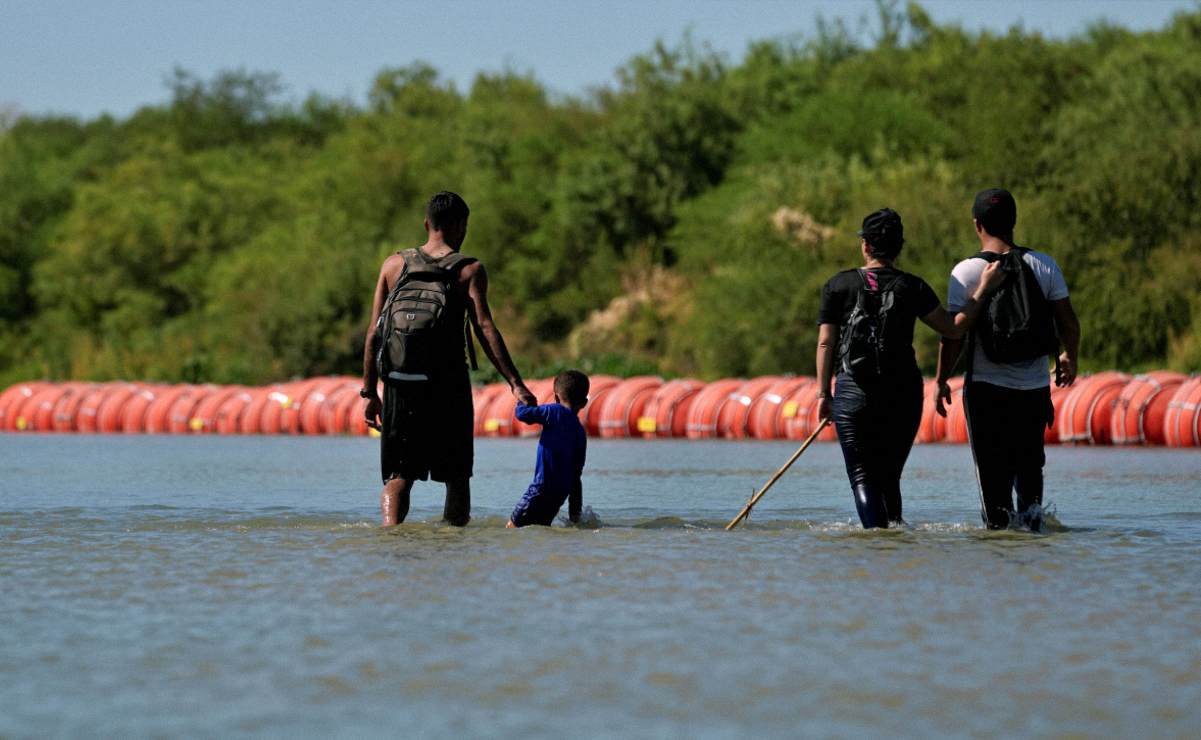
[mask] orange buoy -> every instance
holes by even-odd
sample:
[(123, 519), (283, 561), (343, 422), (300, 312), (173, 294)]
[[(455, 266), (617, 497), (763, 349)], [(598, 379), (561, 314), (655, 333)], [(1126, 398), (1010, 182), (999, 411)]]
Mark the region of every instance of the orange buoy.
[(516, 399), (511, 392), (497, 393), (487, 404), (483, 413), (481, 432), (483, 436), (498, 437), (516, 436), (515, 421), (513, 415), (516, 404)]
[(243, 390), (241, 386), (215, 386), (212, 390), (201, 398), (193, 408), (187, 418), (187, 431), (191, 433), (216, 433), (217, 419), (220, 408), (225, 402)]
[(785, 400), (797, 392), (801, 387), (815, 382), (814, 377), (787, 377), (778, 379), (763, 393), (758, 396), (750, 405), (747, 421), (747, 432), (750, 437), (757, 439), (775, 439), (784, 437), (783, 420), (781, 413), (781, 408)]
[(599, 430), (601, 437), (618, 438), (638, 435), (638, 424), (650, 399), (663, 384), (663, 379), (655, 376), (637, 376), (621, 382), (605, 397), (600, 413)]
[(617, 386), (622, 380), (613, 376), (602, 375), (590, 378), (589, 401), (581, 411), (579, 418), (589, 436), (600, 436), (601, 412), (605, 399)]
[(510, 391), (507, 383), (492, 383), (473, 388), (473, 405), (474, 421), (473, 432), (475, 436), (483, 436), (485, 420), (489, 406), (494, 401), (501, 395)]
[(128, 434), (145, 433), (146, 415), (151, 404), (166, 387), (157, 385), (143, 385), (121, 406), (119, 425), (121, 432)]
[[(789, 439), (806, 439), (820, 423), (820, 384), (815, 382), (799, 387), (781, 406), (784, 436)], [(817, 437), (817, 441), (837, 441), (837, 435), (833, 424), (828, 424)]]
[(219, 390), (215, 385), (197, 385), (191, 387), (190, 392), (180, 395), (170, 407), (167, 414), (167, 431), (174, 434), (188, 434), (191, 430), (191, 422), (195, 408), (208, 396)]
[(262, 392), (261, 388), (246, 387), (239, 389), (223, 401), (217, 409), (213, 429), (217, 434), (226, 435), (238, 434), (240, 430), (240, 417), (256, 396)]
[(66, 391), (63, 386), (56, 384), (45, 384), (18, 405), (13, 421), (16, 431), (53, 431), (52, 418), (53, 408)]
[(84, 382), (69, 382), (64, 384), (65, 391), (57, 400), (51, 412), (49, 422), (51, 429), (57, 432), (65, 432), (74, 431), (73, 426), (75, 412), (82, 400), (83, 395), (91, 390), (94, 385)]
[(237, 427), (237, 433), (245, 435), (261, 433), (261, 417), (268, 404), (273, 402), (269, 395), (273, 393), (282, 393), (282, 386), (276, 385), (256, 388), (249, 403), (242, 410), (238, 418)]
[(723, 406), (718, 417), (718, 436), (725, 438), (742, 439), (747, 437), (750, 411), (753, 404), (782, 378), (775, 376), (763, 376), (747, 380), (731, 394), (730, 401)]
[(294, 402), (294, 394), (297, 388), (296, 383), (286, 383), (275, 387), (268, 393), (266, 402), (258, 421), (258, 432), (264, 434), (280, 434), (283, 426), (283, 414)]
[(353, 383), (353, 379), (342, 376), (332, 376), (319, 379), (311, 385), (307, 393), (298, 398), (298, 428), (296, 433), (311, 435), (321, 434), (321, 414), (324, 407), (334, 392), (346, 386), (349, 381)]
[[(966, 426), (962, 434), (962, 439), (953, 440), (949, 438), (948, 429), (949, 417), (955, 412), (954, 405), (963, 405), (961, 392), (964, 380), (962, 375), (948, 379), (948, 385), (952, 394), (952, 404), (947, 409), (948, 416), (944, 417), (938, 414), (936, 409), (937, 393), (937, 385), (934, 379), (926, 381), (923, 392), (923, 402), (922, 415), (916, 439), (917, 443), (958, 442), (966, 442)], [(963, 417), (962, 409), (958, 410), (957, 424)]]
[(1115, 404), (1110, 422), (1110, 435), (1113, 444), (1163, 444), (1163, 423), (1168, 405), (1175, 390), (1188, 379), (1184, 374), (1167, 371), (1155, 371), (1136, 376), (1124, 387)]
[(1059, 438), (1062, 443), (1110, 444), (1110, 420), (1117, 399), (1131, 377), (1123, 373), (1108, 371), (1078, 379), (1065, 399), (1059, 419)]
[(142, 431), (151, 434), (162, 434), (170, 431), (169, 414), (172, 405), (183, 395), (192, 393), (193, 386), (186, 384), (177, 384), (160, 388), (146, 408), (142, 420)]
[(1201, 446), (1201, 376), (1193, 376), (1180, 385), (1172, 396), (1165, 413), (1162, 434), (1166, 445), (1173, 447), (1190, 447)]
[(103, 433), (116, 433), (122, 431), (123, 406), (134, 397), (140, 389), (137, 385), (126, 383), (116, 384), (106, 393), (103, 401), (97, 409), (95, 422), (97, 431)]
[(1051, 392), (1051, 398), (1054, 414), (1054, 421), (1044, 429), (1044, 444), (1059, 444), (1059, 427), (1058, 420), (1062, 412), (1064, 403), (1071, 391), (1071, 387), (1060, 387), (1052, 384), (1050, 388)]
[(648, 400), (641, 416), (636, 421), (638, 431), (644, 438), (665, 437), (686, 437), (689, 408), (695, 398), (706, 385), (698, 380), (685, 378), (669, 381), (660, 386)]
[(340, 395), (325, 428), (328, 434), (365, 434), (367, 429), (365, 417), (366, 400), (360, 396), (361, 382), (356, 381), (344, 394)]
[(732, 394), (743, 385), (744, 381), (740, 379), (727, 378), (711, 382), (704, 387), (693, 401), (689, 409), (686, 434), (689, 439), (712, 438), (719, 436), (718, 421), (722, 408), (731, 401)]
[(18, 426), (17, 419), (20, 415), (20, 411), (26, 402), (43, 389), (49, 387), (49, 383), (33, 382), (31, 383), (19, 383), (5, 390), (4, 394), (0, 394), (0, 431), (23, 431), (28, 422), (23, 421)]
[(73, 432), (78, 431), (76, 424), (79, 409), (84, 401), (91, 395), (103, 391), (100, 386), (90, 383), (80, 383), (78, 388), (74, 393), (66, 394), (60, 398), (54, 409), (52, 424), (55, 431), (64, 432)]
[(124, 384), (114, 383), (104, 383), (99, 385), (95, 391), (89, 394), (81, 403), (76, 416), (75, 427), (78, 432), (85, 433), (94, 433), (99, 431), (97, 416), (100, 408), (110, 393)]

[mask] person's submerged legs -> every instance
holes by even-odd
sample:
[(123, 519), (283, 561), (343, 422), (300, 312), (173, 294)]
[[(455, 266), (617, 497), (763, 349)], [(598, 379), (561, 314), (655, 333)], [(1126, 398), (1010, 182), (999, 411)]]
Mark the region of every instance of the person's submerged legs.
[(461, 478), (446, 482), (446, 496), (444, 506), (443, 520), (453, 526), (462, 527), (467, 525), (470, 520), (470, 509), (471, 505), (470, 490), (470, 478)]
[(410, 497), (413, 481), (395, 477), (385, 482), (381, 495), (381, 509), (382, 525), (386, 527), (396, 525), (404, 521), (407, 515), (410, 504)]

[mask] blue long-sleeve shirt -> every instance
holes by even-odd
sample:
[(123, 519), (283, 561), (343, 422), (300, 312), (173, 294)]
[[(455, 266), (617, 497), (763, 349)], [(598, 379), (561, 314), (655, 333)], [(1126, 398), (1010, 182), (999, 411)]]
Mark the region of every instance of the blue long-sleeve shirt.
[(542, 426), (537, 452), (535, 473), (532, 482), (513, 512), (512, 520), (515, 525), (536, 524), (551, 525), (566, 499), (569, 503), (569, 517), (574, 521), (578, 520), (582, 506), (582, 471), (585, 463), (587, 438), (586, 433), (575, 412), (559, 403), (531, 406), (519, 403), (515, 413), (517, 419), (528, 424), (538, 424)]

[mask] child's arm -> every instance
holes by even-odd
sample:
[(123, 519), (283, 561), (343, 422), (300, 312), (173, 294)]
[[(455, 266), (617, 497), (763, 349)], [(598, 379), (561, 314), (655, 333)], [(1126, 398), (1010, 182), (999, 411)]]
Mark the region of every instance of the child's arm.
[(578, 523), (580, 518), (582, 507), (582, 472), (584, 467), (586, 456), (586, 437), (581, 452), (579, 468), (573, 482), (573, 486), (568, 498), (569, 516), (569, 520), (573, 523)]
[(515, 415), (518, 420), (527, 424), (546, 424), (548, 417), (546, 406), (528, 405), (519, 401), (515, 409)]

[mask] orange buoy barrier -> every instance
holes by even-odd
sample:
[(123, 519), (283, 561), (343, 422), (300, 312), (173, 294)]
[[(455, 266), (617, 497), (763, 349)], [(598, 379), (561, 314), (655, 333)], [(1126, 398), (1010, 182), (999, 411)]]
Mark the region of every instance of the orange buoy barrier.
[(225, 399), (217, 409), (214, 425), (214, 431), (218, 434), (225, 435), (238, 434), (240, 430), (240, 416), (262, 390), (257, 388), (240, 388), (239, 390)]
[(787, 377), (778, 379), (752, 402), (748, 411), (747, 432), (750, 437), (757, 439), (776, 439), (785, 437), (783, 418), (781, 414), (781, 407), (785, 400), (795, 394), (801, 387), (815, 382), (814, 377)]
[[(0, 391), (0, 431), (267, 434), (368, 434), (356, 377), (326, 376), (261, 387), (110, 382), (20, 383)], [(665, 380), (645, 375), (623, 380), (603, 375), (592, 378), (590, 400), (579, 416), (591, 436), (630, 437), (800, 439), (818, 426), (819, 388), (812, 377), (762, 377), (746, 380), (727, 378), (706, 384), (694, 379)], [(1123, 444), (1201, 446), (1201, 379), (1167, 371), (1152, 371), (1132, 378), (1116, 371), (1082, 377), (1072, 388), (1050, 388), (1057, 419), (1044, 433), (1046, 443)], [(504, 382), (471, 388), (476, 436), (527, 436), (539, 434), (539, 426), (519, 423), (514, 416), (516, 400)], [(936, 387), (929, 379), (924, 386), (923, 413), (916, 439), (919, 443), (968, 441), (961, 377), (951, 379), (952, 399), (946, 420), (934, 413)], [(527, 381), (540, 404), (553, 401), (553, 378)], [(821, 432), (821, 441), (837, 440), (832, 425)]]
[(692, 402), (689, 410), (686, 434), (689, 439), (710, 438), (718, 437), (718, 418), (723, 407), (731, 401), (732, 394), (743, 384), (744, 380), (728, 378), (712, 382), (706, 385)]
[(639, 433), (638, 423), (643, 414), (650, 399), (663, 384), (662, 378), (655, 376), (639, 376), (622, 381), (605, 397), (599, 423), (600, 436), (616, 438), (635, 436)]
[(1131, 377), (1123, 373), (1108, 371), (1078, 379), (1066, 397), (1059, 419), (1059, 439), (1061, 443), (1110, 444), (1110, 420), (1116, 401)]
[(1167, 371), (1156, 371), (1136, 376), (1126, 384), (1117, 399), (1110, 421), (1110, 436), (1113, 444), (1164, 444), (1163, 427), (1168, 405), (1176, 389), (1188, 379), (1184, 374)]
[[(820, 384), (816, 382), (799, 387), (781, 406), (784, 435), (787, 439), (805, 439), (817, 428), (820, 421)], [(817, 441), (837, 441), (837, 435), (834, 424), (829, 424), (818, 434)]]
[(743, 439), (748, 436), (748, 423), (751, 406), (775, 384), (781, 379), (777, 376), (765, 376), (752, 379), (745, 382), (731, 394), (730, 401), (723, 406), (718, 417), (718, 435), (724, 438)]
[(1201, 376), (1193, 376), (1178, 387), (1170, 400), (1165, 413), (1162, 434), (1166, 445), (1173, 447), (1192, 447), (1201, 446)]
[(665, 383), (656, 390), (647, 401), (642, 416), (637, 419), (637, 430), (645, 438), (664, 437), (682, 437), (686, 436), (689, 409), (695, 398), (706, 385), (696, 379), (677, 379)]
[(163, 386), (147, 386), (143, 385), (121, 406), (119, 425), (121, 432), (128, 434), (145, 433), (145, 417), (150, 405), (164, 388)]

